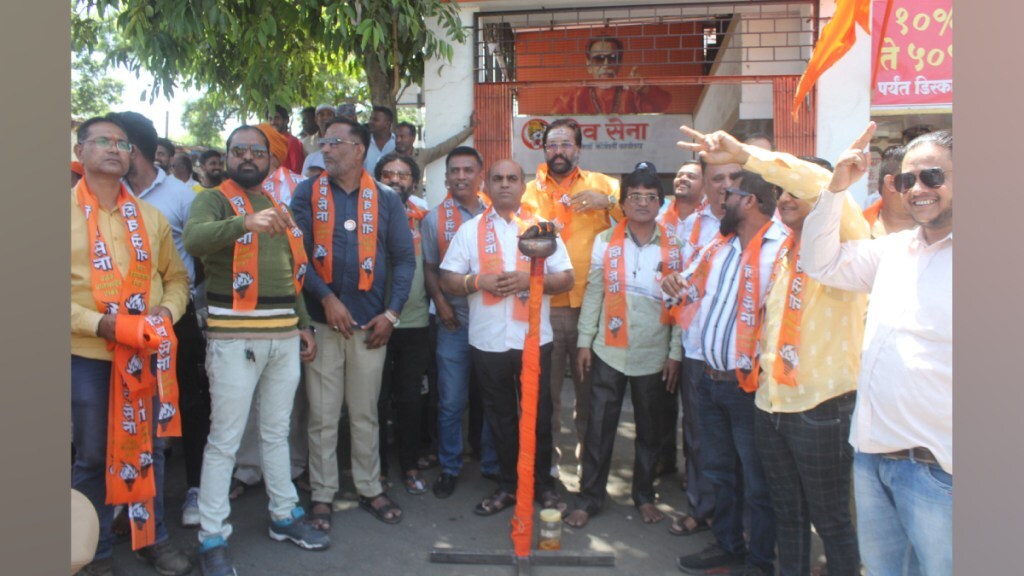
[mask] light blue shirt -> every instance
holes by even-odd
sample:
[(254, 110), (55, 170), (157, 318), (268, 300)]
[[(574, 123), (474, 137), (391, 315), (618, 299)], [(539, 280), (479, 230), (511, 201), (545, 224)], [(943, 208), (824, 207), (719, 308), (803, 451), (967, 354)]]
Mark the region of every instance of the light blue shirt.
[(172, 231), (172, 239), (189, 275), (190, 285), (194, 287), (195, 281), (195, 270), (194, 259), (184, 248), (182, 234), (185, 224), (188, 220), (192, 202), (196, 196), (195, 192), (184, 183), (173, 177), (169, 177), (161, 168), (156, 168), (157, 176), (151, 185), (140, 193), (135, 193), (127, 182), (123, 182), (130, 193), (152, 205), (160, 211), (168, 221)]

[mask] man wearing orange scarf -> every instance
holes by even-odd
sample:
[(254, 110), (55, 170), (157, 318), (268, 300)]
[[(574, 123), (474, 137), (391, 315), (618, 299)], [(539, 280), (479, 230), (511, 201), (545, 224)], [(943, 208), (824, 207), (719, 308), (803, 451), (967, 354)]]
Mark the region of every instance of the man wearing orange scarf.
[(338, 426), (343, 404), (348, 407), (353, 481), (362, 507), (383, 522), (393, 524), (402, 520), (401, 511), (388, 496), (380, 480), (378, 402), (387, 345), (407, 300), (415, 271), (414, 243), (401, 197), (388, 187), (379, 184), (362, 168), (371, 137), (366, 127), (344, 116), (330, 120), (319, 143), (327, 169), (315, 178), (304, 181), (296, 189), (291, 203), (311, 264), (303, 293), (314, 325), (320, 354), (306, 371), (309, 417), (310, 483), (312, 487), (312, 517), (319, 529), (330, 530), (331, 504), (340, 487), (338, 472)]
[(895, 187), (895, 176), (900, 173), (901, 164), (905, 151), (904, 146), (891, 146), (882, 152), (881, 159), (878, 166), (877, 182), (880, 198), (863, 211), (863, 215), (870, 227), (871, 237), (876, 239), (898, 232), (914, 228), (917, 224), (911, 217), (903, 204), (902, 194)]
[[(578, 372), (576, 363), (579, 315), (586, 287), (592, 249), (597, 234), (609, 228), (613, 219), (621, 220), (623, 216), (619, 202), (619, 182), (601, 173), (582, 170), (578, 167), (582, 145), (581, 127), (572, 119), (558, 119), (546, 127), (543, 137), (545, 162), (538, 167), (535, 179), (528, 184), (522, 202), (523, 209), (534, 216), (554, 222), (571, 258), (575, 278), (573, 290), (552, 297), (551, 323), (554, 333), (550, 386), (553, 404), (552, 429), (559, 430), (561, 426), (561, 396), (567, 362), (571, 370), (575, 396), (574, 424), (577, 439), (576, 454), (580, 457), (590, 408), (586, 405), (589, 395), (584, 376)], [(555, 445), (553, 463), (557, 467), (561, 452)]]
[[(776, 262), (775, 279), (766, 298), (761, 343), (761, 370), (755, 402), (755, 427), (758, 452), (767, 475), (777, 522), (780, 573), (788, 576), (811, 573), (811, 524), (823, 541), (830, 574), (852, 576), (860, 573), (860, 559), (850, 509), (852, 454), (847, 440), (856, 396), (856, 376), (860, 363), (864, 324), (853, 319), (864, 318), (867, 307), (865, 295), (824, 285), (806, 275), (803, 266), (801, 241), (804, 221), (821, 191), (833, 177), (828, 169), (785, 153), (769, 152), (741, 143), (722, 131), (708, 136), (686, 129), (696, 142), (679, 146), (702, 153), (710, 162), (736, 162), (786, 189), (777, 204), (780, 219), (791, 231)], [(844, 194), (839, 230), (843, 241), (868, 239), (868, 226), (852, 196)]]
[(204, 190), (196, 196), (184, 234), (185, 246), (193, 256), (202, 258), (206, 274), (207, 328), (207, 363), (211, 400), (210, 432), (204, 454), (199, 501), (200, 521), (200, 563), (204, 576), (227, 576), (234, 573), (226, 549), (231, 532), (229, 495), (232, 471), (252, 403), (258, 402), (261, 461), (269, 501), (270, 537), (278, 541), (291, 541), (303, 549), (316, 550), (329, 548), (330, 539), (308, 526), (289, 472), (289, 421), (300, 376), (300, 361), (309, 362), (318, 355), (301, 293), (308, 266), (300, 232), (287, 209), (261, 188), (269, 168), (267, 139), (256, 127), (240, 126), (227, 139), (228, 177), (217, 189)]
[[(112, 389), (112, 371), (118, 383), (130, 384), (128, 376), (149, 372), (149, 352), (126, 343), (125, 324), (140, 318), (168, 324), (180, 318), (188, 305), (189, 277), (174, 245), (169, 224), (156, 208), (131, 196), (120, 180), (128, 171), (132, 146), (118, 120), (92, 117), (79, 127), (74, 152), (83, 165), (84, 177), (71, 192), (71, 388), (73, 443), (76, 449), (71, 486), (86, 495), (96, 508), (100, 524), (100, 537), (93, 561), (81, 571), (86, 575), (112, 575), (113, 506), (108, 504), (114, 484), (123, 481), (132, 497), (137, 491), (148, 493), (139, 499), (151, 500), (144, 507), (131, 498), (132, 519), (135, 526), (151, 524), (153, 544), (138, 551), (139, 557), (154, 565), (163, 574), (186, 574), (192, 569), (187, 557), (170, 543), (164, 521), (163, 492), (163, 442), (156, 437), (163, 416), (178, 408), (157, 399), (157, 389), (143, 391), (138, 404), (120, 406), (121, 389)], [(153, 434), (152, 444), (131, 460), (124, 457), (125, 442), (108, 442), (122, 433), (131, 435)], [(111, 453), (123, 460), (116, 479), (106, 474)], [(168, 381), (169, 374), (162, 371), (156, 385)], [(122, 349), (132, 358), (121, 366)], [(173, 373), (173, 362), (166, 367)], [(112, 411), (117, 421), (110, 421)]]
[(553, 335), (549, 319), (551, 295), (569, 291), (574, 281), (569, 258), (561, 239), (554, 254), (546, 259), (540, 333), (540, 370), (536, 429), (535, 478), (518, 479), (519, 425), (519, 393), (523, 351), (528, 325), (524, 306), (529, 297), (529, 261), (518, 251), (518, 237), (534, 221), (521, 211), (520, 201), (524, 192), (523, 169), (513, 160), (501, 160), (491, 165), (487, 177), (486, 191), (493, 205), (463, 225), (455, 235), (441, 265), (441, 287), (446, 293), (466, 296), (469, 308), (468, 336), (473, 368), (480, 389), (485, 416), (494, 434), (500, 467), (499, 485), (496, 491), (481, 502), (473, 512), (484, 517), (498, 513), (515, 503), (518, 481), (533, 482), (535, 499), (546, 508), (562, 507), (550, 470), (552, 451), (551, 396), (547, 388)]
[[(754, 422), (754, 396), (757, 386), (757, 338), (760, 328), (760, 306), (771, 280), (775, 259), (788, 233), (782, 224), (772, 221), (778, 189), (751, 172), (742, 172), (738, 187), (725, 188), (725, 211), (718, 234), (684, 273), (667, 275), (663, 287), (670, 297), (684, 296), (685, 311), (696, 311), (692, 324), (683, 319), (681, 326), (695, 336), (706, 365), (698, 389), (703, 464), (705, 473), (714, 488), (715, 504), (711, 528), (717, 540), (702, 552), (678, 558), (678, 567), (685, 572), (698, 575), (717, 568), (746, 569), (745, 574), (774, 574), (775, 520), (766, 479), (755, 445)], [(744, 508), (750, 509), (749, 551), (744, 539), (743, 520)]]

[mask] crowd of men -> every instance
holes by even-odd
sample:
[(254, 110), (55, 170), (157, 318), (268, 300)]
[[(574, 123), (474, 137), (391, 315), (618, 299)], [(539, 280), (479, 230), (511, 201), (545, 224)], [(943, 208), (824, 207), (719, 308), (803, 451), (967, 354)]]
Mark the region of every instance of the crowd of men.
[[(631, 496), (644, 524), (666, 519), (656, 505), (655, 477), (675, 467), (680, 403), (688, 512), (673, 519), (668, 531), (683, 537), (710, 530), (715, 540), (703, 551), (676, 559), (679, 569), (689, 574), (810, 575), (812, 525), (824, 544), (829, 574), (952, 574), (952, 134), (930, 132), (882, 153), (877, 170), (878, 200), (863, 212), (848, 191), (871, 168), (872, 123), (835, 163), (770, 150), (770, 139), (684, 130), (680, 147), (697, 155), (679, 167), (669, 195), (652, 163), (642, 161), (622, 179), (581, 168), (582, 130), (572, 119), (555, 120), (543, 132), (544, 161), (529, 182), (523, 166), (510, 159), (487, 159), (463, 142), (477, 121), (434, 148), (415, 148), (416, 128), (376, 105), (363, 125), (350, 104), (303, 109), (303, 134), (289, 134), (289, 110), (276, 106), (264, 125), (239, 127), (228, 136), (225, 152), (203, 152), (197, 180), (189, 157), (158, 136), (150, 120), (131, 111), (88, 119), (78, 127), (71, 195), (73, 485), (96, 506), (102, 533), (93, 561), (80, 574), (113, 574), (114, 504), (124, 505), (136, 554), (162, 574), (188, 574), (193, 564), (167, 537), (164, 497), (164, 438), (181, 434), (188, 490), (180, 522), (197, 530), (199, 567), (204, 576), (235, 575), (228, 549), (231, 501), (262, 480), (269, 499), (269, 536), (312, 551), (329, 548), (335, 498), (340, 494), (339, 443), (349, 431), (352, 476), (360, 507), (388, 525), (403, 521), (403, 511), (388, 495), (388, 423), (393, 424), (403, 489), (447, 499), (459, 485), (466, 437), (483, 474), (498, 485), (473, 511), (488, 517), (515, 505), (518, 481), (532, 482), (538, 505), (561, 510), (566, 523), (582, 530), (604, 503), (625, 389), (629, 386), (636, 424)], [(544, 269), (534, 478), (518, 478), (520, 377), (527, 326), (530, 260), (517, 250), (519, 235), (538, 222), (552, 222), (559, 236)], [(571, 379), (580, 493), (563, 503), (558, 477), (562, 385)], [(421, 196), (423, 167), (444, 156), (446, 198), (429, 208)], [(308, 511), (299, 505), (299, 489), (312, 493)]]

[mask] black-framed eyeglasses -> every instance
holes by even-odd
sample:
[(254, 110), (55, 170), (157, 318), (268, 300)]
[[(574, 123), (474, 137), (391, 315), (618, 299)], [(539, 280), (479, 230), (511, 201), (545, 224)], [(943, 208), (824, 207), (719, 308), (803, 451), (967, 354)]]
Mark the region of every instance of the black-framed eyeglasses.
[(345, 140), (335, 137), (328, 137), (326, 138), (322, 138), (318, 140), (318, 145), (321, 149), (326, 146), (332, 148), (338, 145), (343, 144), (349, 144), (354, 146), (362, 143), (353, 141)]
[(945, 182), (945, 176), (946, 172), (950, 172), (937, 167), (920, 170), (916, 175), (912, 172), (901, 173), (894, 176), (894, 186), (898, 192), (904, 193), (913, 187), (919, 178), (922, 184), (930, 188), (940, 188)]
[(90, 144), (102, 148), (110, 149), (113, 145), (120, 151), (129, 152), (133, 150), (133, 145), (127, 140), (117, 138), (101, 137), (81, 141), (80, 144)]
[(617, 52), (606, 54), (592, 54), (588, 57), (593, 64), (599, 64), (603, 65), (616, 64), (620, 63), (621, 55)]
[(754, 194), (750, 192), (742, 190), (738, 188), (726, 188), (724, 192), (726, 200), (730, 195), (734, 194), (740, 196), (754, 196)]
[(248, 151), (251, 154), (253, 158), (260, 159), (266, 157), (269, 151), (266, 146), (259, 144), (251, 144), (249, 145), (235, 145), (230, 148), (229, 152), (234, 158), (239, 159), (243, 158)]

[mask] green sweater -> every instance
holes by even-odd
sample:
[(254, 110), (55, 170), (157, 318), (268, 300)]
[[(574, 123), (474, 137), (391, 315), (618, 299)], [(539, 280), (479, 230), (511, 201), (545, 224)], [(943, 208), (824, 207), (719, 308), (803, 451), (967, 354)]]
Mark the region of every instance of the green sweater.
[[(210, 338), (275, 338), (294, 333), (297, 327), (304, 328), (310, 324), (303, 297), (295, 292), (293, 280), (293, 262), (290, 245), (286, 236), (258, 235), (258, 285), (254, 286), (258, 291), (256, 309), (250, 312), (229, 310), (232, 306), (233, 298), (234, 252), (236, 240), (245, 236), (244, 217), (235, 215), (228, 199), (218, 190), (208, 189), (198, 193), (192, 205), (189, 219), (184, 229), (183, 238), (185, 249), (195, 257), (201, 258), (205, 270), (207, 303), (212, 308), (221, 308), (225, 313), (210, 312), (207, 331)], [(263, 194), (248, 196), (254, 213), (272, 207), (272, 201)]]

